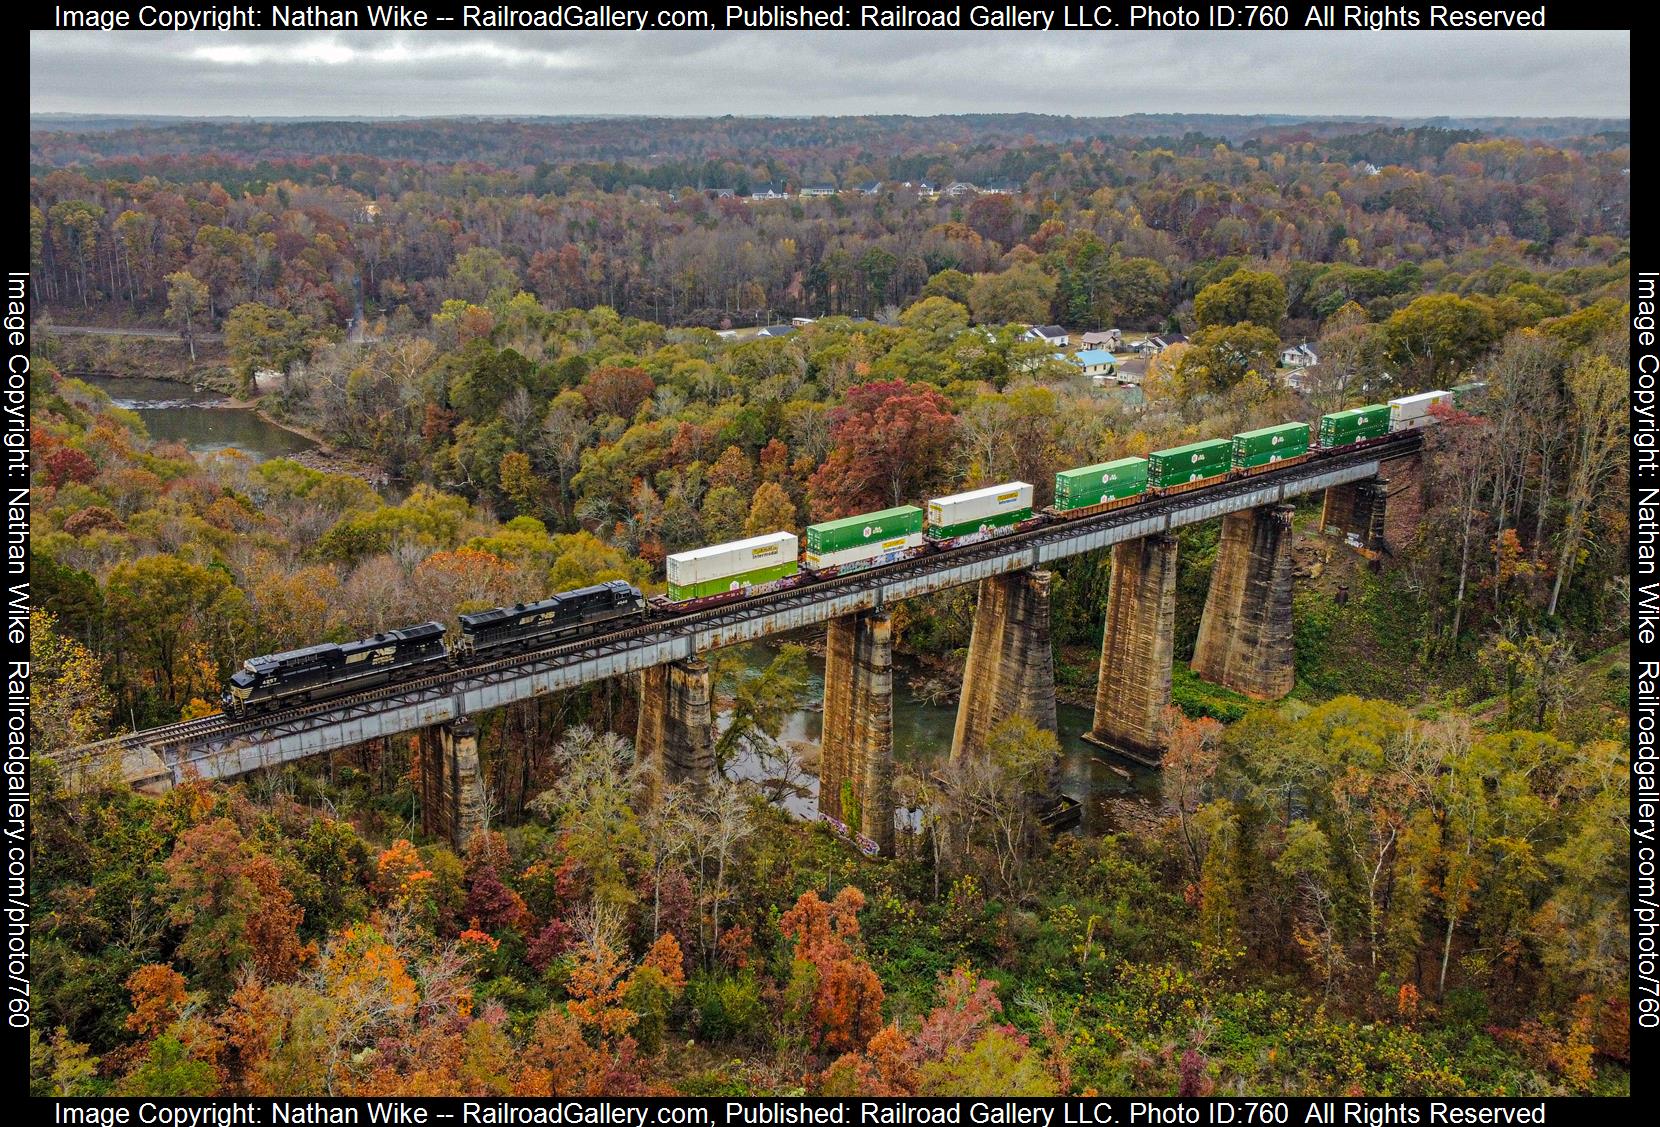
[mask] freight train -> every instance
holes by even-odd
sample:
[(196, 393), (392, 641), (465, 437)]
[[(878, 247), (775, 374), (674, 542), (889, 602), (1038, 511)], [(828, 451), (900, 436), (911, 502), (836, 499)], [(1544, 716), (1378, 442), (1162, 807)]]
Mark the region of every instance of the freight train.
[(444, 646), (445, 627), (435, 621), (347, 643), (321, 645), (248, 659), (221, 696), (225, 712), (239, 717), (329, 698), (479, 660), (530, 652), (667, 613), (676, 614), (785, 589), (1066, 520), (1072, 520), (1363, 445), (1440, 421), (1439, 407), (1473, 412), (1486, 385), (1472, 383), (1323, 415), (1315, 426), (1295, 421), (1055, 473), (1054, 503), (1035, 512), (1033, 486), (1016, 480), (928, 500), (925, 507), (903, 505), (808, 526), (804, 551), (793, 532), (777, 532), (666, 556), (667, 592), (647, 600), (631, 583), (612, 581), (554, 595), (544, 600), (460, 616), (460, 638), (452, 648)]

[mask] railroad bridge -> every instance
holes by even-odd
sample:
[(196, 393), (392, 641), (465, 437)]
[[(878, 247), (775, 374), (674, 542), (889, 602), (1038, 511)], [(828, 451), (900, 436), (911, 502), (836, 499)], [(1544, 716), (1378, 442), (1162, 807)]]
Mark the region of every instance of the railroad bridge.
[(1322, 527), (1373, 553), (1410, 535), (1418, 514), (1420, 432), (1406, 431), (1371, 444), (1090, 516), (710, 608), (662, 618), (528, 654), (478, 663), (318, 704), (245, 719), (214, 715), (106, 740), (60, 755), (59, 766), (70, 781), (118, 760), (126, 781), (144, 789), (164, 789), (191, 775), (225, 779), (379, 738), (415, 733), (420, 755), (424, 829), (460, 842), (484, 824), (485, 802), (473, 717), (492, 709), (616, 676), (635, 676), (640, 694), (636, 754), (667, 781), (706, 778), (714, 766), (709, 651), (807, 627), (828, 625), (819, 809), (839, 819), (847, 791), (860, 814), (858, 829), (889, 853), (893, 847), (892, 641), (888, 607), (901, 600), (973, 582), (979, 589), (951, 756), (978, 754), (993, 726), (1016, 712), (1053, 731), (1056, 716), (1049, 624), (1050, 574), (1043, 565), (1078, 554), (1110, 549), (1113, 556), (1091, 740), (1135, 760), (1157, 766), (1163, 751), (1162, 713), (1171, 700), (1177, 528), (1220, 517), (1223, 528), (1192, 665), (1198, 675), (1260, 699), (1278, 699), (1292, 686), (1290, 498), (1323, 490)]

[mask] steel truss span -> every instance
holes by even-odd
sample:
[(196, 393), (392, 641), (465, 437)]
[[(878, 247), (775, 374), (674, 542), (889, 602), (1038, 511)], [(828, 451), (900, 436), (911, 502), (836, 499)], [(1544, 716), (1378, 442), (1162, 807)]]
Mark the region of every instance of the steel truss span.
[(61, 754), (58, 767), (71, 778), (120, 758), (125, 778), (134, 783), (178, 781), (187, 776), (231, 777), (373, 739), (411, 732), (520, 701), (677, 660), (722, 647), (819, 624), (841, 616), (1068, 557), (1377, 475), (1380, 463), (1416, 453), (1422, 445), (1420, 430), (1390, 435), (1365, 446), (1113, 510), (701, 610), (689, 611), (538, 651), (478, 662), (404, 683), (246, 719), (215, 715), (114, 738)]

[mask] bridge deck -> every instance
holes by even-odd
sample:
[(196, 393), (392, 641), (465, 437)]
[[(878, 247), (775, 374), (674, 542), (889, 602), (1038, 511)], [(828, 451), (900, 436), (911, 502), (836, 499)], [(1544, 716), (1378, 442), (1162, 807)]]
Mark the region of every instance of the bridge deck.
[(530, 654), (476, 664), (340, 699), (241, 721), (217, 715), (128, 735), (66, 753), (59, 763), (71, 776), (121, 758), (121, 772), (134, 785), (175, 781), (193, 772), (208, 777), (230, 777), (369, 740), (407, 732), (746, 641), (817, 625), (847, 614), (1046, 563), (1375, 475), (1381, 462), (1415, 453), (1421, 444), (1421, 433), (1413, 430), (1360, 450), (1323, 455), (1315, 460), (1077, 520), (637, 626)]

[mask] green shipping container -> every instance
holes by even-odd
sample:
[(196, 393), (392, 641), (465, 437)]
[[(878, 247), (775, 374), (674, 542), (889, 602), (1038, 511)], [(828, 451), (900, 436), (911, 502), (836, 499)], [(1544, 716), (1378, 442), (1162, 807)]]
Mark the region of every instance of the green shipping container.
[(1145, 491), (1148, 479), (1147, 459), (1131, 457), (1100, 464), (1058, 472), (1055, 478), (1055, 509), (1063, 511), (1087, 507), (1140, 494)]
[(797, 574), (798, 566), (794, 558), (768, 566), (734, 575), (683, 586), (672, 583), (668, 584), (668, 598), (675, 602), (724, 593), (729, 591), (758, 585)]
[(930, 540), (940, 540), (949, 539), (977, 531), (984, 527), (988, 529), (1009, 526), (1030, 518), (1032, 514), (1031, 506), (1000, 513), (994, 513), (977, 520), (972, 520), (953, 525), (938, 526), (928, 525), (927, 536)]
[(1321, 416), (1319, 432), (1319, 444), (1323, 447), (1341, 446), (1365, 439), (1382, 436), (1388, 432), (1390, 411), (1387, 404), (1375, 404)]
[(1151, 453), (1148, 458), (1149, 482), (1154, 487), (1167, 487), (1226, 473), (1231, 465), (1232, 439), (1212, 439)]
[(1304, 422), (1285, 423), (1237, 434), (1233, 437), (1231, 465), (1235, 469), (1254, 468), (1305, 454), (1309, 443), (1309, 427)]
[(808, 526), (806, 533), (807, 550), (816, 555), (824, 555), (862, 546), (873, 541), (918, 533), (923, 530), (924, 510), (915, 506), (901, 506)]

